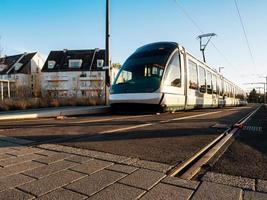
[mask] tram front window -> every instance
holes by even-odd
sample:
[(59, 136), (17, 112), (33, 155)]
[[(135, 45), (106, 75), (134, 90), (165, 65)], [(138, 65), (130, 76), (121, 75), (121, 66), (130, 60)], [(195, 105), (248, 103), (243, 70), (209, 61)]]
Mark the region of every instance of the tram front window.
[(165, 66), (170, 55), (173, 49), (161, 48), (156, 48), (146, 47), (148, 48), (138, 50), (131, 56), (130, 56), (122, 67), (111, 89), (111, 94), (128, 93), (148, 93), (156, 91), (160, 86)]

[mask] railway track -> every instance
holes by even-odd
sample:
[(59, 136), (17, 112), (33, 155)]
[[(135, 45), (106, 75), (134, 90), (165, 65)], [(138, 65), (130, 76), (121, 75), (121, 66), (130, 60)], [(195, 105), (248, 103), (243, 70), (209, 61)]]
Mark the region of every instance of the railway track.
[(258, 106), (257, 108), (248, 114), (237, 122), (230, 128), (229, 128), (221, 134), (211, 142), (200, 150), (190, 158), (179, 164), (167, 172), (168, 175), (173, 176), (177, 176), (183, 179), (189, 180), (196, 176), (200, 171), (208, 162), (210, 160), (215, 157), (218, 152), (226, 146), (233, 137), (237, 134), (239, 130), (243, 128), (245, 123), (259, 110), (261, 106)]

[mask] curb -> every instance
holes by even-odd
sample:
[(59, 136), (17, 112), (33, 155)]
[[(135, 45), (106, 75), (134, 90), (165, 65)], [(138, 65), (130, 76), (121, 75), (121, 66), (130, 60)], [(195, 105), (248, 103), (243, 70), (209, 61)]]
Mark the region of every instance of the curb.
[(72, 116), (79, 115), (94, 114), (98, 114), (107, 113), (109, 110), (109, 106), (88, 106), (84, 107), (80, 107), (64, 108), (55, 108), (53, 111), (52, 109), (46, 110), (43, 109), (30, 111), (21, 111), (21, 114), (19, 110), (17, 113), (11, 112), (13, 113), (0, 114), (0, 121), (3, 120), (12, 120), (27, 119), (46, 118), (61, 116)]

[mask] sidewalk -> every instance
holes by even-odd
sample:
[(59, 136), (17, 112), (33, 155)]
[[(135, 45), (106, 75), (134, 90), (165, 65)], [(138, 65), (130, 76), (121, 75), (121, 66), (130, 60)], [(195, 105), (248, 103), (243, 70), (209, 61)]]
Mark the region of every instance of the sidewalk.
[(22, 110), (12, 111), (0, 112), (0, 120), (7, 120), (28, 119), (43, 118), (52, 117), (56, 117), (61, 115), (66, 116), (82, 115), (89, 114), (96, 114), (105, 113), (109, 111), (109, 107), (107, 106), (78, 106), (74, 107), (67, 107), (47, 108), (36, 109)]
[[(222, 184), (214, 183), (218, 177), (208, 179), (200, 182), (196, 181), (188, 181), (177, 178), (170, 177), (165, 174), (172, 166), (164, 164), (147, 161), (101, 152), (51, 144), (44, 144), (34, 147), (29, 145), (34, 141), (2, 136), (0, 138), (0, 199), (87, 199), (138, 199), (150, 199), (154, 200), (161, 199), (167, 200), (172, 199), (201, 199), (205, 200), (212, 199), (222, 199), (245, 200), (254, 199), (258, 200), (263, 199), (267, 199), (267, 181), (255, 181), (252, 188), (245, 185), (234, 186), (224, 185), (228, 182)], [(28, 147), (24, 146), (26, 143)]]

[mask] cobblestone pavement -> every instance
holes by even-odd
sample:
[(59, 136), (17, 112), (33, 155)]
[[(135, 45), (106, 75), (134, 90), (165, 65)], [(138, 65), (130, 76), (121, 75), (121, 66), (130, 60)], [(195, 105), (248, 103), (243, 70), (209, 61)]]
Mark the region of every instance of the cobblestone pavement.
[(119, 199), (151, 199), (155, 200), (160, 199), (164, 200), (173, 199), (199, 199), (208, 200), (221, 199), (246, 200), (253, 199), (260, 200), (267, 199), (267, 181), (262, 180), (246, 179), (221, 174), (211, 173), (206, 174), (201, 181), (188, 181), (173, 177), (166, 176), (166, 172), (174, 166), (142, 160), (101, 152), (51, 144), (44, 144), (37, 146), (30, 146), (32, 141), (9, 137), (4, 136), (0, 136), (0, 199), (8, 200), (9, 199), (69, 199), (110, 199), (114, 200)]

